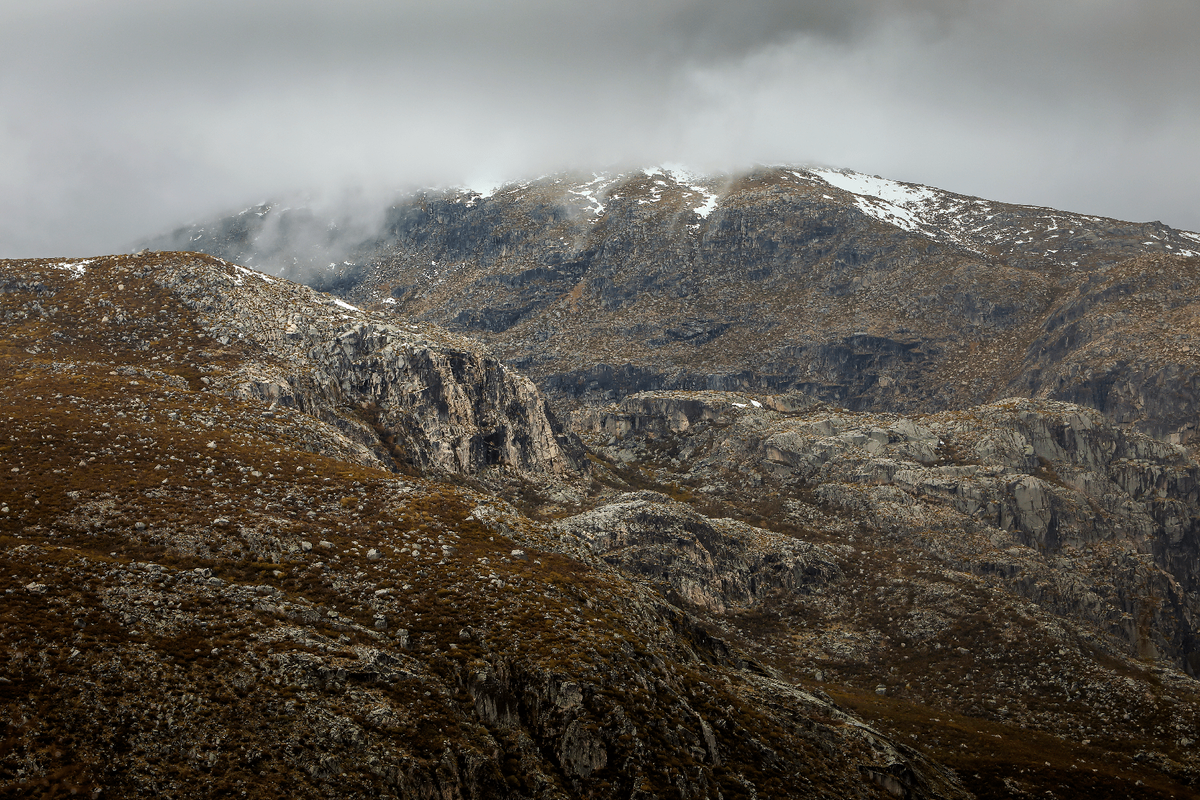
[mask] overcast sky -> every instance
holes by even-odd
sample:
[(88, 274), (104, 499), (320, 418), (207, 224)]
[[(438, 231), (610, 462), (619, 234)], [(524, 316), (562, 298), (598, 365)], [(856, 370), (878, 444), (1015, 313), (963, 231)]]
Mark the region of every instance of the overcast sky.
[(1200, 230), (1200, 7), (1197, 0), (576, 0), (37, 0), (0, 0), (0, 258), (120, 252), (136, 240), (182, 223), (294, 191), (381, 193), (418, 184), (451, 185), (528, 177), (557, 170), (681, 163), (700, 170), (733, 170), (767, 162), (837, 166), (1005, 201), (1031, 203)]

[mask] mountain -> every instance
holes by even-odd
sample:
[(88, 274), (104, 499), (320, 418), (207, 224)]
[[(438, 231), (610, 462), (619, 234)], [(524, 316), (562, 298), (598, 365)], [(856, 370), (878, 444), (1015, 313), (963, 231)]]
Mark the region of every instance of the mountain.
[(703, 624), (645, 584), (559, 538), (553, 527), (526, 516), (487, 485), (582, 481), (565, 436), (532, 386), (470, 343), (427, 325), (413, 332), (336, 299), (208, 256), (160, 254), (59, 261), (0, 262), (4, 370), (0, 404), (6, 423), (0, 513), (3, 574), (0, 783), (6, 796), (134, 796), (149, 792), (176, 797), (651, 797), (842, 796), (896, 785), (916, 797), (968, 797), (959, 780), (910, 746), (890, 739), (815, 687), (796, 685), (706, 632)]
[[(490, 343), (497, 355), (534, 379), (561, 413), (652, 389), (800, 391), (854, 410), (929, 412), (1020, 396), (1076, 402), (1158, 437), (1190, 442), (1199, 410), (1194, 309), (1200, 234), (1040, 208), (993, 202), (844, 171), (774, 167), (738, 177), (702, 178), (666, 169), (582, 178), (559, 176), (503, 187), (486, 196), (467, 190), (423, 193), (397, 202), (369, 238), (304, 212), (265, 206), (165, 237), (152, 246), (201, 250), (307, 280), (354, 303), (437, 324)], [(290, 240), (310, 254), (319, 235), (325, 253), (341, 253), (316, 272), (296, 268)], [(1170, 400), (1161, 401), (1162, 385), (1172, 386)]]
[(775, 169), (719, 180), (659, 169), (625, 176), (541, 179), (492, 192), (430, 192), (395, 204), (381, 229), (268, 205), (166, 237), (214, 251), (0, 262), (0, 475), (0, 785), (6, 795), (490, 798), (1196, 797), (1199, 790), (1200, 465), (1191, 447), (1195, 235), (1181, 231), (983, 201), (840, 171)]

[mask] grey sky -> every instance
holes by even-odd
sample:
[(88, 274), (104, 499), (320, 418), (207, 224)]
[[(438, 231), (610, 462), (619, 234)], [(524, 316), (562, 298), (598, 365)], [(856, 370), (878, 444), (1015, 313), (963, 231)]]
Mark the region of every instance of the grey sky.
[(174, 225), (292, 191), (359, 192), (359, 200), (403, 187), (520, 178), (552, 171), (676, 162), (711, 171), (782, 162), (834, 165), (987, 197), (1200, 229), (1200, 3), (1193, 0), (826, 0), (802, 3), (773, 0), (531, 0), (483, 1), (151, 0), (0, 0), (0, 257), (110, 253)]

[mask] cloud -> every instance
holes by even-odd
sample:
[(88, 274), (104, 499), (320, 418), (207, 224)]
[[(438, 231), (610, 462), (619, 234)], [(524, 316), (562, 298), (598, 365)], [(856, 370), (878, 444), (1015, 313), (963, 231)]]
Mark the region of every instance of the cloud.
[(403, 2), (284, 0), (188, 2), (180, 0), (45, 0), (37, 4), (0, 2), (0, 256), (65, 255), (110, 251), (184, 221), (295, 191), (358, 189), (371, 197), (409, 186), (519, 177), (570, 168), (584, 169), (674, 161), (711, 169), (737, 169), (761, 162), (827, 163), (988, 197), (1200, 228), (1200, 163), (1193, 142), (1200, 127), (1199, 5), (1189, 1), (1064, 0), (1056, 4), (962, 0), (841, 0), (834, 2), (675, 0), (593, 3), (558, 0)]

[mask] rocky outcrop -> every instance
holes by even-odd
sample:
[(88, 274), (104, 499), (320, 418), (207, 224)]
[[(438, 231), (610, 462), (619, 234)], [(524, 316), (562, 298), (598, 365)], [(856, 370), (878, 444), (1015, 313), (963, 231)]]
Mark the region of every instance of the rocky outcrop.
[(562, 475), (581, 466), (579, 447), (560, 428), (533, 383), (498, 362), (479, 345), (428, 325), (406, 327), (296, 284), (224, 262), (191, 255), (157, 256), (141, 272), (181, 297), (202, 316), (205, 328), (221, 342), (255, 346), (260, 351), (252, 361), (219, 380), (222, 386), (245, 396), (331, 420), (373, 453), (377, 462), (467, 474), (498, 464), (527, 475)]
[[(433, 327), (413, 330), (219, 261), (149, 254), (78, 261), (0, 263), (0, 420), (0, 535), (0, 786), (5, 794), (225, 796), (268, 791), (294, 796), (432, 798), (905, 796), (925, 799), (1056, 792), (1068, 774), (1099, 794), (1131, 795), (1138, 781), (1180, 796), (1198, 785), (1196, 682), (1184, 674), (1194, 616), (1194, 464), (1182, 449), (1112, 425), (1089, 410), (1047, 401), (1012, 401), (925, 417), (854, 413), (797, 395), (703, 392), (646, 394), (576, 418), (592, 446), (589, 474), (555, 473), (552, 447), (505, 450), (528, 465), (459, 477), (490, 402), (510, 421), (536, 417), (516, 378), (490, 373), (487, 353)], [(407, 407), (394, 394), (416, 378), (442, 384)], [(716, 329), (692, 322), (672, 328), (684, 339)]]
[(670, 586), (674, 593), (688, 603), (721, 614), (730, 606), (745, 606), (774, 592), (801, 593), (828, 585), (842, 577), (833, 554), (820, 547), (749, 526), (733, 520), (710, 519), (665, 496), (648, 491), (622, 497), (614, 502), (557, 523), (560, 535), (578, 540), (611, 564)]
[[(1193, 622), (1200, 613), (1200, 467), (1184, 448), (1112, 425), (1098, 412), (1059, 402), (1015, 400), (917, 418), (851, 413), (818, 407), (782, 413), (772, 408), (802, 406), (795, 399), (709, 393), (651, 394), (630, 397), (606, 413), (591, 411), (576, 417), (582, 431), (609, 438), (601, 451), (620, 463), (665, 459), (675, 479), (713, 492), (770, 493), (809, 498), (889, 538), (915, 542), (956, 568), (1000, 577), (1011, 587), (1057, 613), (1080, 616), (1122, 638), (1131, 652), (1168, 656), (1192, 672), (1200, 668), (1200, 640)], [(634, 430), (657, 436), (650, 451)], [(657, 425), (648, 421), (652, 409), (659, 415)]]
[(1059, 399), (1101, 410), (1109, 420), (1132, 426), (1155, 437), (1186, 445), (1194, 441), (1200, 405), (1200, 343), (1196, 333), (1197, 298), (1200, 294), (1200, 258), (1174, 258), (1143, 256), (1117, 265), (1088, 279), (1068, 294), (1051, 310), (1025, 355), (1018, 377), (1012, 383), (1013, 389), (1023, 394)]

